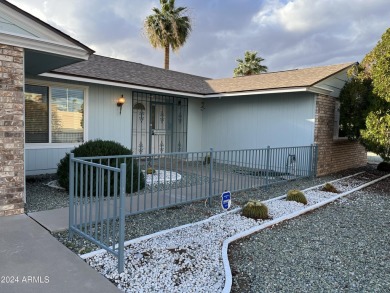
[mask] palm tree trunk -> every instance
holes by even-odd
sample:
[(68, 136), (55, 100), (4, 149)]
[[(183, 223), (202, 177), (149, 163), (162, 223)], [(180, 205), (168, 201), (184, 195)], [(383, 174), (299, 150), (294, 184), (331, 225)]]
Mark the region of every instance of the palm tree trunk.
[(170, 49), (169, 44), (165, 46), (165, 61), (164, 68), (167, 70), (169, 70), (169, 64), (170, 58), (169, 53), (170, 55)]

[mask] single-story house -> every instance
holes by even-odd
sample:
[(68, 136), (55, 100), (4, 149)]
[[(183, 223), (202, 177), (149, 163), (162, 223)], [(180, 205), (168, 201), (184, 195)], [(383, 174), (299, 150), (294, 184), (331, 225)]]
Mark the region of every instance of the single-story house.
[(217, 150), (311, 145), (316, 143), (319, 148), (317, 175), (322, 175), (348, 168), (360, 166), (366, 163), (365, 149), (357, 143), (338, 137), (338, 95), (347, 79), (347, 70), (355, 63), (350, 63), (267, 73), (247, 77), (212, 79), (163, 69), (132, 62), (95, 55), (91, 49), (60, 31), (4, 0), (0, 0), (0, 159), (0, 216), (22, 213), (25, 199), (25, 176), (55, 172), (59, 160), (74, 147), (85, 141), (98, 138), (118, 141), (138, 154), (209, 150), (210, 146)]

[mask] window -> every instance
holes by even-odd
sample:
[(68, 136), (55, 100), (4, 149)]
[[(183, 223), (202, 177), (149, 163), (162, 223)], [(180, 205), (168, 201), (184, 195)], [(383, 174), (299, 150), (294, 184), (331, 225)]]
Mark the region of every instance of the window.
[(26, 112), (25, 110), (26, 132), (26, 143), (76, 143), (83, 142), (84, 138), (84, 90), (58, 87), (53, 87), (30, 85), (26, 85), (25, 90)]
[(49, 143), (49, 119), (48, 88), (43, 86), (36, 86), (26, 85), (25, 90), (25, 129), (26, 143)]
[(343, 127), (340, 123), (340, 105), (341, 107), (340, 101), (338, 101), (336, 100), (335, 104), (334, 121), (334, 125), (333, 138), (336, 139), (340, 139), (340, 138), (344, 139), (346, 138), (345, 131), (344, 132)]

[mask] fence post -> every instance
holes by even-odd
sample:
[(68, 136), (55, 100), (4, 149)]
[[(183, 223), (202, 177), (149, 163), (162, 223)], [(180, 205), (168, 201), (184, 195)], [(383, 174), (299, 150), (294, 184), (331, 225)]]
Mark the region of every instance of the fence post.
[(313, 166), (313, 177), (314, 179), (317, 175), (317, 171), (318, 157), (318, 145), (314, 144), (314, 158), (313, 163), (314, 161)]
[(125, 202), (126, 180), (126, 163), (121, 163), (120, 166), (120, 195), (119, 218), (119, 230), (118, 253), (118, 273), (122, 273), (124, 270), (124, 247), (125, 219)]
[(212, 189), (213, 180), (212, 182), (213, 165), (213, 148), (210, 148), (210, 160), (209, 177), (209, 191), (208, 204), (210, 208), (211, 206)]
[(74, 160), (73, 162), (74, 157), (74, 153), (70, 153), (69, 160), (69, 224), (68, 239), (72, 241), (73, 236), (73, 232), (72, 230), (74, 218), (74, 180), (75, 182), (74, 173)]
[(313, 177), (313, 158), (314, 146), (312, 143), (310, 147), (309, 158), (309, 164), (308, 168), (309, 174), (308, 174), (312, 179)]
[(270, 160), (270, 146), (267, 146), (267, 151), (266, 156), (267, 154), (266, 167), (266, 186), (268, 189), (269, 183), (269, 176)]

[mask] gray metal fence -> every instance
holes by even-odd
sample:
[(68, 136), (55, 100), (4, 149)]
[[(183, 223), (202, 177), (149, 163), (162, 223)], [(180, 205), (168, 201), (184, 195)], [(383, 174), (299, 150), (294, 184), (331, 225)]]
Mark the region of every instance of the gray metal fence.
[(212, 149), (205, 152), (185, 152), (143, 155), (130, 155), (99, 157), (70, 158), (70, 232), (76, 232), (117, 256), (119, 260), (119, 271), (123, 271), (123, 258), (120, 254), (123, 249), (124, 227), (124, 216), (132, 215), (144, 212), (199, 200), (207, 200), (211, 205), (211, 198), (218, 195), (227, 190), (233, 192), (263, 186), (268, 186), (279, 182), (301, 178), (315, 176), (317, 159), (317, 147), (312, 145), (299, 147), (272, 148), (216, 151)]
[(72, 239), (74, 233), (76, 233), (108, 251), (118, 258), (118, 270), (123, 273), (124, 263), (124, 252), (125, 204), (126, 166), (123, 162), (118, 168), (77, 159), (72, 152), (70, 158), (69, 183), (69, 238)]

